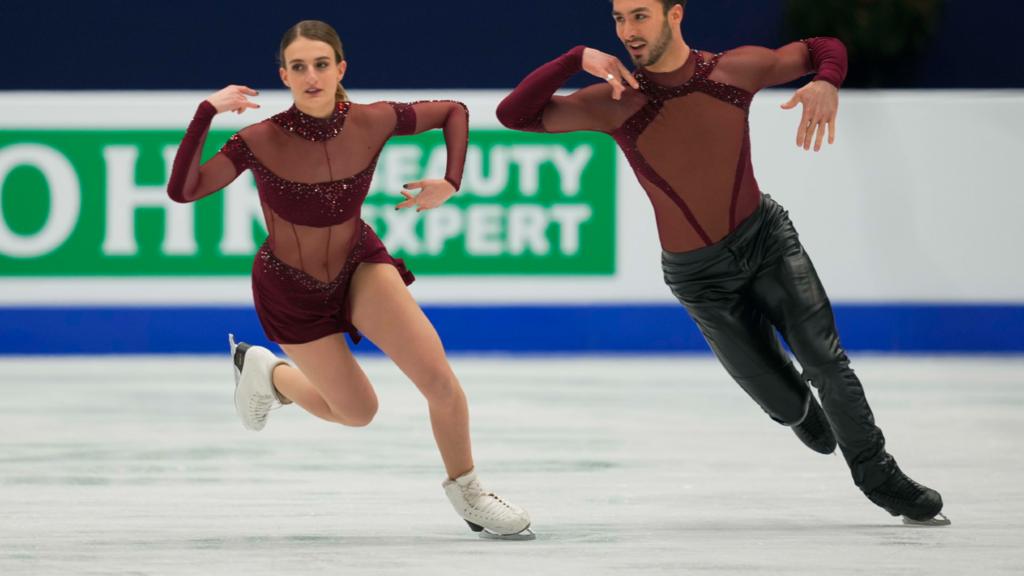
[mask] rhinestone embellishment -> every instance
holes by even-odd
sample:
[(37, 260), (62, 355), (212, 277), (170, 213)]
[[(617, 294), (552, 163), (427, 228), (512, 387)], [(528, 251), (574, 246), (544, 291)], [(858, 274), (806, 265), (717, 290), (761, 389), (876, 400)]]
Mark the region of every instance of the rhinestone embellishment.
[(343, 131), (346, 118), (351, 107), (351, 102), (338, 102), (330, 117), (321, 119), (308, 115), (301, 111), (294, 105), (286, 111), (272, 116), (270, 120), (287, 130), (307, 140), (321, 142), (329, 140), (337, 136)]

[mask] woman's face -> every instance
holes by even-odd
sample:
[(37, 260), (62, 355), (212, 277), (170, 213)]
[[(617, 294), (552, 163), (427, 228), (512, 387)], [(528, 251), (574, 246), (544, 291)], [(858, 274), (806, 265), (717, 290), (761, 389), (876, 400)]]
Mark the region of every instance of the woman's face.
[(333, 48), (327, 43), (298, 36), (284, 51), (284, 66), (279, 72), (283, 83), (291, 90), (295, 104), (306, 111), (312, 111), (320, 115), (328, 115), (333, 111), (337, 88), (343, 77), (347, 66), (346, 61), (336, 62)]

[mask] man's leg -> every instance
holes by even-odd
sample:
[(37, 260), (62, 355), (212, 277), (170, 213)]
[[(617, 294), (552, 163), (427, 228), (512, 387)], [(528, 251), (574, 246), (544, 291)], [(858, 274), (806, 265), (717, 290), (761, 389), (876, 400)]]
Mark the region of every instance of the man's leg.
[(883, 483), (892, 473), (895, 463), (885, 449), (884, 435), (876, 425), (861, 384), (849, 364), (849, 360), (839, 341), (831, 306), (810, 259), (802, 247), (789, 219), (783, 214), (780, 221), (773, 223), (770, 241), (778, 244), (769, 247), (767, 263), (758, 273), (752, 285), (753, 296), (760, 308), (784, 336), (804, 370), (804, 375), (819, 391), (821, 403), (858, 487), (867, 492)]
[(812, 400), (808, 386), (800, 377), (779, 342), (771, 323), (750, 301), (743, 288), (746, 273), (736, 266), (731, 254), (727, 252), (709, 262), (702, 261), (696, 265), (676, 260), (676, 255), (667, 252), (662, 256), (666, 282), (697, 324), (713, 351), (729, 374), (772, 419), (783, 424), (792, 425), (802, 421)]
[(848, 358), (840, 343), (830, 303), (809, 257), (804, 250), (786, 213), (779, 207), (772, 220), (762, 248), (763, 263), (752, 285), (753, 293), (763, 311), (783, 334), (804, 370), (804, 375), (819, 391), (823, 407), (857, 485), (871, 500), (891, 513), (919, 521), (929, 521), (942, 510), (942, 498), (937, 492), (914, 482), (901, 472), (895, 461), (886, 451), (883, 433), (876, 425), (861, 384), (851, 368)]

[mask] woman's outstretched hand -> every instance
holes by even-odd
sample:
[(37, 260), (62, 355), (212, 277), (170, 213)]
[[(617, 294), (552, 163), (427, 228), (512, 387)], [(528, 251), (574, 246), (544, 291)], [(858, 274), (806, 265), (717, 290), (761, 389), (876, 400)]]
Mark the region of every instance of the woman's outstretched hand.
[(214, 106), (218, 113), (229, 111), (235, 112), (239, 114), (250, 108), (258, 109), (261, 106), (251, 101), (246, 96), (257, 96), (259, 92), (246, 86), (230, 85), (215, 93), (206, 99), (211, 104)]
[[(430, 179), (404, 184), (401, 194), (407, 199), (396, 206), (396, 210), (415, 206), (418, 212), (438, 207), (449, 199), (456, 191), (454, 186), (445, 179)], [(409, 191), (418, 189), (421, 191), (415, 195)]]

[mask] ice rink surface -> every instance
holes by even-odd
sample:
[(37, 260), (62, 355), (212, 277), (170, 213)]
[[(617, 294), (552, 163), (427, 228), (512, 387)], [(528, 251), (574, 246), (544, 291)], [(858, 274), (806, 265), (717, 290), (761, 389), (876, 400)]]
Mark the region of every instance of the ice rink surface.
[(381, 397), (381, 411), (368, 429), (348, 429), (319, 421), (291, 405), (275, 412), (262, 433), (244, 431), (233, 413), (231, 365), (225, 358), (157, 358), (0, 359), (0, 575), (61, 574), (359, 574), (443, 575), (744, 574), (828, 575), (851, 574), (1024, 574), (1024, 465), (1020, 445), (1024, 435), (1024, 358), (914, 358), (855, 356), (853, 360), (892, 452), (911, 477), (942, 492), (952, 527), (909, 528), (868, 502), (854, 487), (842, 457), (812, 454), (790, 431), (771, 422), (710, 357), (541, 359), (457, 358), (452, 360), (470, 399), (477, 467), (486, 487), (530, 510), (538, 537), (530, 543), (479, 540), (452, 511), (439, 485), (445, 476), (429, 430), (425, 403), (411, 384), (385, 359), (372, 357), (363, 362)]

